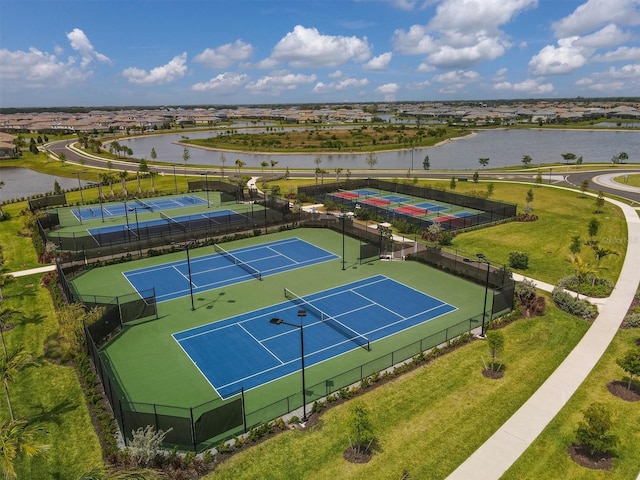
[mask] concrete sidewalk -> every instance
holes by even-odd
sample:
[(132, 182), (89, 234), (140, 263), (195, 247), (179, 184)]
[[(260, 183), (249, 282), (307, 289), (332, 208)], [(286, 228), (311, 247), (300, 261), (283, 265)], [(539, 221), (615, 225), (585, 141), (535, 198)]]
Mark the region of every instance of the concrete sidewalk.
[(48, 266), (39, 267), (27, 270), (20, 271), (14, 272), (7, 274), (15, 277), (20, 277), (35, 274), (43, 273), (55, 270), (57, 266), (53, 265), (46, 265)]
[(589, 330), (563, 362), (545, 382), (513, 416), (448, 477), (448, 480), (486, 480), (499, 479), (523, 453), (561, 409), (587, 376), (605, 351), (616, 333), (632, 301), (640, 282), (640, 269), (636, 266), (640, 255), (640, 219), (635, 209), (615, 200), (606, 199), (619, 207), (623, 211), (628, 227), (628, 245), (624, 263), (617, 283), (611, 295), (600, 309), (600, 313)]

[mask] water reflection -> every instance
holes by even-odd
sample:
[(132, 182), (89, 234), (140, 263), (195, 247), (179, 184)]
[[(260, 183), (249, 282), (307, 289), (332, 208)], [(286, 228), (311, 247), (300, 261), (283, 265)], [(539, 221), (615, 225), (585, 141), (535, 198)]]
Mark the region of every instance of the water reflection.
[[(481, 131), (471, 137), (448, 142), (439, 146), (376, 153), (376, 169), (422, 170), (424, 158), (428, 154), (431, 169), (480, 169), (478, 158), (490, 157), (489, 167), (520, 166), (523, 155), (530, 155), (533, 159), (532, 164), (562, 162), (562, 153), (571, 152), (583, 157), (583, 162), (606, 162), (622, 151), (627, 153), (631, 162), (640, 161), (640, 131), (531, 130), (493, 130)], [(320, 168), (331, 170), (336, 168), (367, 169), (367, 152), (359, 153), (302, 154), (226, 152), (204, 150), (189, 146), (190, 157), (188, 165), (209, 165), (222, 166), (222, 154), (225, 159), (225, 168), (233, 168), (237, 159), (244, 162), (247, 167), (260, 167), (262, 162), (276, 162), (278, 168), (286, 167), (316, 169), (316, 156), (321, 158)], [(192, 138), (206, 138), (212, 136), (213, 132), (191, 132), (182, 134), (172, 134), (133, 138), (123, 142), (133, 150), (136, 157), (149, 159), (151, 150), (155, 149), (158, 160), (183, 165), (184, 146), (176, 144), (183, 135)]]
[[(53, 192), (56, 180), (62, 189), (69, 189), (78, 188), (78, 179), (51, 175), (42, 174), (25, 168), (4, 167), (0, 169), (0, 180), (4, 182), (4, 186), (0, 189), (0, 199), (4, 202), (8, 200), (22, 198), (37, 194)], [(88, 183), (81, 180), (80, 183), (84, 185)]]

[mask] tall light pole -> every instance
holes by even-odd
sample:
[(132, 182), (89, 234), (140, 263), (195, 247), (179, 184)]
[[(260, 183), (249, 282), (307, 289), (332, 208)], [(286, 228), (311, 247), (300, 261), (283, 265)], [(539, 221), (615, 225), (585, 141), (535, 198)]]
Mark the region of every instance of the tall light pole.
[(340, 216), (342, 220), (342, 269), (344, 272), (345, 268), (345, 228), (346, 214), (345, 212), (341, 212)]
[[(140, 233), (139, 222), (137, 212), (137, 207), (132, 207), (128, 210), (133, 211), (134, 211), (136, 224), (136, 234), (137, 242), (140, 258), (142, 258), (142, 254), (140, 240)], [(128, 219), (128, 214), (127, 217)]]
[(84, 171), (76, 172), (75, 173), (76, 177), (77, 176), (81, 200), (82, 205), (84, 205), (84, 200), (81, 182), (80, 179), (80, 175), (84, 173), (86, 173), (86, 171), (82, 170)]
[(483, 338), (485, 337), (485, 322), (487, 306), (486, 305), (487, 301), (489, 280), (490, 268), (491, 264), (484, 254), (478, 253), (476, 255), (480, 262), (487, 265), (485, 283), (485, 290), (483, 306), (483, 312), (481, 332), (480, 337)]
[(283, 324), (294, 327), (299, 328), (300, 334), (301, 356), (301, 365), (302, 387), (302, 401), (303, 415), (301, 421), (305, 423), (308, 419), (306, 412), (306, 396), (305, 373), (305, 359), (303, 323), (304, 317), (306, 317), (306, 310), (300, 309), (297, 314), (300, 319), (300, 324), (298, 325), (284, 321), (283, 319), (277, 318), (273, 318), (268, 321), (272, 324), (279, 325)]
[(203, 174), (201, 174), (205, 176), (205, 186), (207, 198), (207, 207), (210, 208), (209, 192), (208, 183), (208, 175), (210, 172), (209, 173), (208, 171)]
[(174, 183), (174, 193), (177, 194), (178, 192), (177, 184), (176, 167), (175, 165), (172, 165), (173, 169)]
[(188, 243), (186, 246), (187, 261), (188, 273), (188, 278), (190, 290), (191, 308), (192, 311), (196, 311), (195, 310), (193, 291), (193, 286), (191, 270), (190, 261), (190, 255), (189, 250), (190, 246)]

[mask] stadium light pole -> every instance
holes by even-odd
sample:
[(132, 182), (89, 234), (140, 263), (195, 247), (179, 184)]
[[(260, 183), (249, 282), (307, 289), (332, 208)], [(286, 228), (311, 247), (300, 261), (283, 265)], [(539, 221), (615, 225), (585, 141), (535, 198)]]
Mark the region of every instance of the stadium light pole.
[(133, 211), (134, 211), (136, 224), (136, 228), (137, 242), (140, 258), (142, 258), (142, 254), (140, 240), (140, 233), (138, 217), (137, 212), (137, 207), (132, 207), (128, 210)]
[(84, 170), (83, 170), (79, 172), (75, 172), (76, 177), (77, 176), (79, 188), (81, 199), (81, 204), (84, 205), (84, 200), (81, 182), (80, 179), (80, 175), (87, 172)]
[(346, 216), (345, 212), (341, 212), (342, 226), (342, 270), (344, 271), (346, 267), (345, 266), (345, 226)]
[(306, 396), (305, 373), (305, 356), (304, 343), (303, 320), (306, 315), (306, 310), (300, 309), (297, 314), (300, 319), (300, 323), (299, 325), (287, 322), (280, 318), (275, 317), (270, 319), (270, 324), (280, 325), (282, 324), (298, 328), (300, 331), (301, 359), (302, 392), (302, 405), (303, 411), (302, 422), (307, 422), (308, 418), (306, 412)]
[(485, 286), (485, 290), (483, 306), (483, 312), (481, 332), (480, 337), (483, 338), (485, 337), (485, 325), (486, 311), (487, 307), (486, 307), (488, 292), (489, 278), (490, 268), (491, 264), (484, 254), (478, 253), (476, 255), (480, 262), (486, 264), (487, 268), (486, 271)]
[(176, 167), (175, 165), (172, 165), (173, 169), (174, 183), (174, 193), (177, 194), (178, 192), (177, 184)]
[(190, 250), (190, 245), (191, 244), (187, 243), (186, 248), (187, 261), (188, 273), (188, 278), (190, 291), (191, 307), (191, 311), (195, 311), (194, 299), (193, 294), (193, 287), (191, 270), (190, 261), (190, 255), (189, 248)]
[(207, 208), (210, 208), (209, 192), (208, 185), (208, 174), (211, 173), (207, 171), (207, 172), (201, 174), (205, 176), (205, 184), (207, 199)]

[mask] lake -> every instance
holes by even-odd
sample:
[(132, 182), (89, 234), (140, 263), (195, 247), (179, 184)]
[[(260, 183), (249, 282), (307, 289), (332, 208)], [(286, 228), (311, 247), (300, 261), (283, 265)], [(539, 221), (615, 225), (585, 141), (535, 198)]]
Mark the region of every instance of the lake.
[[(440, 146), (410, 149), (400, 151), (376, 153), (377, 162), (375, 169), (412, 169), (421, 170), (425, 155), (429, 155), (431, 169), (480, 169), (478, 158), (490, 158), (489, 167), (499, 167), (521, 165), (522, 155), (530, 155), (533, 160), (532, 164), (563, 162), (561, 154), (570, 152), (583, 157), (583, 162), (608, 162), (615, 155), (626, 151), (630, 162), (640, 162), (640, 131), (530, 130), (485, 130), (477, 132), (475, 136), (448, 142)], [(320, 168), (331, 170), (339, 167), (345, 169), (367, 169), (367, 154), (340, 153), (322, 154), (281, 154), (209, 151), (189, 146), (190, 158), (187, 165), (212, 165), (221, 166), (221, 155), (226, 156), (225, 168), (233, 170), (237, 158), (250, 167), (259, 167), (261, 163), (275, 161), (278, 167), (305, 168), (316, 169), (315, 158), (321, 157)], [(155, 148), (159, 160), (182, 165), (184, 146), (176, 144), (184, 135), (190, 138), (206, 138), (212, 136), (212, 132), (193, 132), (186, 134), (173, 134), (133, 138), (120, 142), (133, 150), (134, 156), (150, 158), (151, 149)]]
[[(66, 189), (78, 188), (78, 179), (43, 174), (24, 168), (4, 167), (0, 169), (0, 181), (4, 181), (4, 185), (0, 190), (0, 200), (4, 202), (11, 199), (17, 199), (41, 193), (52, 192), (54, 188), (55, 181), (58, 181), (61, 188)], [(88, 182), (80, 181), (83, 185)]]

